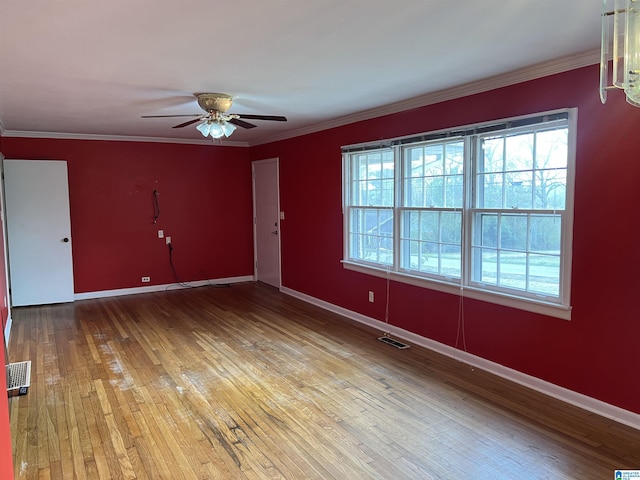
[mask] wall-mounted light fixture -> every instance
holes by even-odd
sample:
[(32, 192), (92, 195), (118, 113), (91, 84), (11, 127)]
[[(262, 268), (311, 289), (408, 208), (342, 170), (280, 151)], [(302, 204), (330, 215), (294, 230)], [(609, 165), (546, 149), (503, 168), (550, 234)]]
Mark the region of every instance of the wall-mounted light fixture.
[[(603, 0), (602, 25), (602, 40), (600, 74), (600, 97), (602, 104), (606, 102), (608, 90), (615, 88), (624, 90), (628, 102), (635, 106), (640, 106), (640, 0)], [(609, 64), (611, 64), (611, 73), (609, 73)]]

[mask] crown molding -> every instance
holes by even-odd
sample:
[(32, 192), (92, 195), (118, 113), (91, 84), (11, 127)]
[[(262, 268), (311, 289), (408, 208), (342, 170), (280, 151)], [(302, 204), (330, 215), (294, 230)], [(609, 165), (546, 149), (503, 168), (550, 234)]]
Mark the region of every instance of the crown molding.
[(477, 81), (422, 95), (391, 104), (359, 112), (302, 128), (271, 136), (268, 140), (260, 140), (253, 142), (249, 142), (250, 147), (296, 137), (379, 117), (438, 103), (513, 85), (532, 80), (600, 63), (600, 50), (593, 50), (582, 54), (562, 58), (534, 65)]
[(77, 134), (53, 132), (44, 132), (22, 131), (9, 130), (2, 132), (2, 136), (7, 137), (33, 138), (52, 139), (85, 140), (110, 141), (140, 142), (157, 143), (189, 144), (194, 145), (220, 146), (249, 147), (248, 142), (223, 141), (225, 143), (215, 143), (209, 140), (204, 139), (200, 140), (171, 138), (157, 137), (131, 136), (109, 135), (85, 134)]

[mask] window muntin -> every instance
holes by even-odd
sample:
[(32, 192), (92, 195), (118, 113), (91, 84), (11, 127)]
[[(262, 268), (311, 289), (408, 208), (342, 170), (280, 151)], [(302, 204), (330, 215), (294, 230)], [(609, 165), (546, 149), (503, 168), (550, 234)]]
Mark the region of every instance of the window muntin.
[[(507, 120), (499, 124), (486, 124), (388, 141), (384, 148), (357, 147), (352, 151), (344, 148), (346, 203), (345, 265), (358, 270), (357, 265), (376, 267), (399, 280), (447, 291), (446, 284), (465, 288), (467, 292), (484, 292), (508, 296), (501, 302), (498, 297), (474, 297), (529, 309), (528, 304), (514, 304), (514, 298), (569, 309), (572, 212), (573, 179), (575, 124), (573, 111), (562, 111), (536, 116)], [(361, 205), (354, 205), (352, 184), (377, 176), (377, 170), (388, 172), (382, 176), (389, 182), (380, 188), (393, 203), (375, 206), (376, 221), (354, 228), (349, 226)], [(353, 248), (359, 239), (361, 245), (366, 237), (370, 244), (365, 255)], [(354, 165), (362, 165), (366, 157), (368, 171), (354, 175)], [(389, 192), (391, 183), (395, 187), (393, 196)]]

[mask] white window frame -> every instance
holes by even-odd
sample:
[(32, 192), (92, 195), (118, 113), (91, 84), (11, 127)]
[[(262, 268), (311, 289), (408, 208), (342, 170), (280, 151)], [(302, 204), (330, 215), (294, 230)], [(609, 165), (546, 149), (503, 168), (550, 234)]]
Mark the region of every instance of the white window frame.
[[(557, 110), (431, 132), (423, 134), (347, 146), (343, 147), (343, 264), (345, 269), (434, 290), (462, 296), (567, 320), (571, 320), (571, 306), (570, 302), (571, 280), (576, 143), (577, 121), (577, 108)], [(498, 129), (500, 125), (525, 124), (529, 121), (541, 123), (557, 114), (568, 115), (567, 164), (565, 210), (553, 213), (561, 213), (562, 220), (561, 235), (560, 274), (559, 297), (539, 295), (473, 281), (471, 271), (473, 223), (474, 213), (478, 211), (473, 202), (475, 175), (475, 143), (478, 135), (468, 132), (480, 132), (488, 128)], [(406, 210), (401, 199), (403, 175), (402, 146), (423, 142), (427, 139), (454, 139), (462, 133), (465, 143), (464, 187), (462, 215), (461, 249), (462, 263), (461, 278), (429, 275), (400, 268), (400, 225), (402, 212)], [(377, 148), (393, 148), (395, 153), (395, 166), (394, 239), (394, 262), (391, 266), (355, 261), (349, 258), (349, 246), (350, 156), (355, 152)], [(546, 212), (532, 209), (519, 212), (537, 214)]]

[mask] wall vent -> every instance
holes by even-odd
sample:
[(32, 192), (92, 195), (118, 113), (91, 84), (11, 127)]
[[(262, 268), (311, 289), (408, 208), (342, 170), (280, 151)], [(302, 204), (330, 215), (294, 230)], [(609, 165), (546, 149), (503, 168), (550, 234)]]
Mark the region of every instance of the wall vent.
[(405, 349), (409, 348), (409, 345), (405, 344), (404, 343), (386, 336), (382, 336), (377, 339), (382, 342), (393, 346), (399, 349)]
[(7, 391), (11, 394), (15, 394), (22, 395), (26, 394), (30, 385), (31, 365), (31, 361), (26, 361), (22, 362), (12, 363), (6, 365), (6, 371)]

